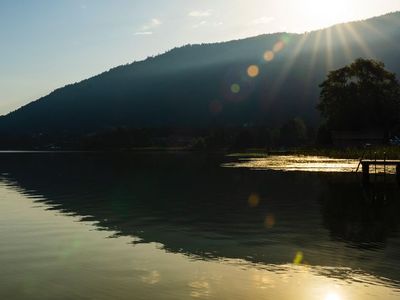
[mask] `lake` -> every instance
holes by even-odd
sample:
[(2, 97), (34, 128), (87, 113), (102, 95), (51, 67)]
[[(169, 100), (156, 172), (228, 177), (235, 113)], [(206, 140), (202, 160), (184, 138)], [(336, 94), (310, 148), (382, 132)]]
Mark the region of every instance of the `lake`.
[(400, 299), (400, 239), (399, 234), (400, 190), (392, 175), (373, 175), (370, 187), (362, 187), (359, 175), (351, 171), (357, 162), (316, 158), (272, 157), (251, 158), (197, 153), (0, 153), (0, 299), (8, 299), (288, 299), (309, 300)]

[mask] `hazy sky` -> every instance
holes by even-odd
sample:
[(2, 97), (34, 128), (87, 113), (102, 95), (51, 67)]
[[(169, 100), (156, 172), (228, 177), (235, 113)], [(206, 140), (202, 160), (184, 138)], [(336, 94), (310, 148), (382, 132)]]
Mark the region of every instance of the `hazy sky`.
[(0, 0), (0, 114), (4, 114), (20, 106), (47, 94), (58, 87), (84, 79), (119, 65), (143, 59), (148, 56), (161, 53), (171, 48), (189, 43), (215, 42), (241, 38), (249, 36), (280, 31), (297, 32), (308, 31), (324, 27), (340, 22), (363, 19), (393, 11), (400, 10), (400, 0), (222, 0), (20, 0)]

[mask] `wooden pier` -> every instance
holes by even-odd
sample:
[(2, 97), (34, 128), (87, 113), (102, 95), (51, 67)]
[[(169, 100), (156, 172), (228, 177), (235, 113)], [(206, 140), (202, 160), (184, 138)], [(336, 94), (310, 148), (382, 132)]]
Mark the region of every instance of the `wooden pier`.
[(378, 160), (364, 159), (360, 161), (361, 166), (362, 164), (363, 183), (365, 184), (369, 184), (370, 182), (370, 166), (395, 166), (396, 168), (396, 175), (397, 181), (400, 185), (400, 160)]

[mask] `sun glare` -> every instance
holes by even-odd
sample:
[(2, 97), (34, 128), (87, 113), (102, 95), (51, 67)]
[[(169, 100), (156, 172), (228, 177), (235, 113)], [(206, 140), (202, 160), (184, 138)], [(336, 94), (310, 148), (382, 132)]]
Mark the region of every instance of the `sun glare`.
[(350, 2), (346, 0), (338, 0), (334, 1), (328, 0), (307, 0), (301, 2), (301, 7), (299, 9), (307, 22), (315, 29), (327, 27), (335, 24), (344, 22), (349, 21), (355, 18), (355, 13), (354, 8)]
[(329, 293), (325, 298), (325, 300), (341, 300), (341, 299), (337, 294), (333, 293)]

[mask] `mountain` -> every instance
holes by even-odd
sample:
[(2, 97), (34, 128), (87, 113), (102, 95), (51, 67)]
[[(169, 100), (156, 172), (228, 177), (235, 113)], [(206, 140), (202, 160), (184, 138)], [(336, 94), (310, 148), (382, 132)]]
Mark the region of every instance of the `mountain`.
[[(280, 33), (263, 35), (245, 39), (213, 44), (189, 45), (174, 49), (156, 57), (150, 57), (143, 61), (117, 67), (94, 77), (63, 87), (0, 118), (0, 133), (11, 135), (63, 134), (82, 135), (105, 131), (115, 127), (138, 128), (190, 128), (259, 126), (278, 127), (291, 118), (300, 117), (310, 126), (318, 126), (319, 116), (315, 108), (318, 101), (319, 85), (324, 79), (328, 71), (344, 66), (359, 57), (382, 60), (388, 69), (400, 75), (400, 11), (367, 20), (337, 25), (321, 30), (300, 34)], [(252, 65), (258, 66), (251, 68), (249, 77), (247, 68)]]

